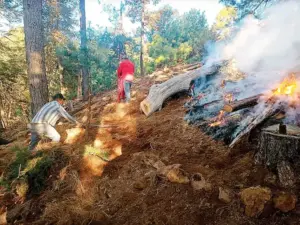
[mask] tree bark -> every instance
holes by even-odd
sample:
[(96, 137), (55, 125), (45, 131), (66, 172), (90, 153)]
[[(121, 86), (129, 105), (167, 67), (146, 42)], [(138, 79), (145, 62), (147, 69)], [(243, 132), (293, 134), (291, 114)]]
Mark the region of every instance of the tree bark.
[(235, 137), (229, 146), (230, 146), (230, 148), (234, 147), (237, 144), (242, 140), (242, 138), (249, 134), (251, 131), (253, 129), (273, 114), (274, 114), (277, 109), (277, 108), (274, 107), (274, 105), (268, 105), (264, 110), (264, 111), (260, 113), (257, 117), (250, 116), (247, 118), (246, 118), (248, 123), (245, 123), (245, 125), (240, 125), (238, 130), (235, 132), (236, 136)]
[(280, 127), (278, 124), (265, 128), (262, 132), (259, 141), (259, 149), (255, 156), (255, 162), (269, 167), (277, 169), (280, 183), (284, 187), (290, 187), (294, 185), (295, 179), (293, 170), (290, 162), (297, 162), (300, 157), (300, 128), (296, 126), (286, 125), (286, 132), (283, 134), (279, 133)]
[(77, 79), (77, 97), (79, 100), (82, 96), (82, 77), (81, 72), (82, 72), (81, 70), (79, 74), (78, 72)]
[(209, 67), (203, 67), (194, 71), (185, 73), (174, 77), (165, 82), (160, 84), (156, 84), (151, 87), (148, 95), (146, 99), (141, 102), (140, 107), (146, 116), (149, 116), (156, 111), (162, 107), (164, 101), (169, 97), (175, 94), (180, 92), (187, 91), (189, 88), (191, 80), (192, 80), (200, 76), (203, 76), (215, 74), (218, 70), (218, 67), (214, 66)]
[(31, 108), (32, 116), (34, 116), (43, 105), (47, 103), (49, 99), (48, 94), (48, 86), (46, 74), (45, 62), (43, 33), (42, 22), (42, 0), (23, 0), (24, 16), (25, 45), (26, 47), (26, 59), (28, 67), (27, 69), (29, 81), (29, 85), (31, 101)]
[(141, 47), (140, 52), (140, 70), (141, 76), (144, 76), (144, 37), (145, 21), (145, 4), (144, 0), (142, 0), (141, 18), (141, 30), (140, 43)]
[(83, 99), (84, 101), (88, 100), (89, 92), (89, 77), (88, 72), (89, 74), (88, 67), (88, 57), (87, 42), (86, 27), (86, 23), (85, 4), (85, 0), (80, 0), (80, 26), (81, 46), (81, 61), (82, 79)]
[(247, 98), (232, 102), (224, 105), (224, 106), (223, 110), (227, 112), (231, 112), (239, 110), (245, 108), (253, 106), (257, 104), (257, 102), (262, 95), (261, 94)]

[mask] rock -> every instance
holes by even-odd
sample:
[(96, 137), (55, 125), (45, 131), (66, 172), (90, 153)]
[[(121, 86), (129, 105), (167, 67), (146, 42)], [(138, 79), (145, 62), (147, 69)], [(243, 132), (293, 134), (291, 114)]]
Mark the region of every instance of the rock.
[(7, 224), (6, 216), (7, 212), (5, 208), (6, 207), (1, 207), (0, 210), (0, 225), (4, 225)]
[(252, 187), (245, 189), (240, 193), (242, 202), (246, 206), (245, 211), (246, 215), (252, 217), (254, 217), (260, 215), (263, 210), (266, 203), (271, 199), (272, 195), (271, 190), (268, 188), (264, 188), (259, 186), (257, 187)]
[(288, 212), (294, 209), (295, 209), (296, 205), (297, 199), (296, 195), (284, 192), (281, 192), (273, 199), (274, 205), (275, 208), (281, 210), (283, 212)]
[(146, 188), (148, 185), (148, 181), (146, 179), (142, 179), (138, 181), (133, 184), (133, 187), (138, 190), (142, 190)]
[(181, 169), (180, 168), (181, 165), (179, 164), (173, 164), (175, 165), (166, 166), (158, 170), (158, 173), (163, 175), (171, 182), (184, 184), (189, 183), (189, 179), (185, 172)]
[(265, 184), (270, 185), (276, 185), (277, 178), (275, 174), (271, 173), (269, 173), (265, 176), (264, 180)]
[(220, 200), (225, 203), (230, 203), (231, 201), (231, 193), (228, 189), (224, 189), (221, 187), (219, 187), (219, 200)]
[(211, 184), (207, 182), (202, 174), (198, 173), (194, 174), (193, 173), (191, 180), (191, 184), (194, 190), (202, 190), (204, 189), (206, 191), (211, 191), (212, 189), (212, 188)]

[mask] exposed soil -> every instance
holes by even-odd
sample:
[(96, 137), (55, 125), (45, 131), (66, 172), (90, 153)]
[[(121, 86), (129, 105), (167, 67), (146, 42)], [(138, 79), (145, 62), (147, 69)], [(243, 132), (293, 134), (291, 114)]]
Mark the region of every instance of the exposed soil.
[[(255, 166), (253, 162), (254, 148), (247, 144), (231, 149), (203, 134), (198, 128), (187, 125), (183, 119), (185, 112), (183, 105), (187, 100), (186, 96), (175, 96), (167, 101), (162, 111), (158, 112), (147, 118), (139, 111), (139, 104), (145, 97), (149, 88), (153, 82), (153, 78), (144, 78), (137, 81), (133, 88), (135, 92), (133, 101), (129, 105), (113, 103), (116, 97), (115, 91), (104, 93), (93, 98), (93, 123), (112, 126), (108, 128), (102, 128), (92, 127), (88, 134), (83, 134), (72, 143), (58, 146), (47, 143), (41, 144), (39, 148), (45, 154), (54, 155), (57, 161), (51, 168), (47, 182), (46, 190), (36, 196), (28, 196), (22, 201), (15, 201), (15, 193), (2, 195), (0, 206), (8, 208), (8, 214), (13, 209), (24, 207), (23, 211), (19, 211), (19, 224), (126, 224), (130, 225), (139, 224), (206, 224), (242, 225), (251, 224), (300, 224), (299, 206), (291, 212), (283, 214), (273, 209), (272, 205), (266, 206), (264, 212), (257, 218), (250, 218), (244, 215), (244, 208), (238, 195), (243, 188), (260, 185), (269, 187), (274, 191), (279, 189), (265, 182), (265, 178), (269, 173), (266, 169)], [(189, 178), (198, 173), (202, 174), (206, 181), (211, 184), (211, 188), (207, 190), (194, 190), (191, 184), (170, 183), (165, 176), (158, 175), (156, 165), (162, 163), (166, 165), (181, 164), (182, 169)], [(15, 143), (0, 149), (1, 170), (2, 174), (15, 156), (9, 149), (12, 145), (23, 145), (28, 142), (25, 130)], [(225, 203), (219, 200), (219, 187), (229, 189), (233, 195), (230, 203)], [(94, 145), (106, 153), (105, 158), (84, 153), (87, 145)], [(57, 127), (66, 140), (65, 130), (72, 126), (62, 125)], [(86, 113), (85, 109), (76, 114), (77, 118), (84, 120)]]

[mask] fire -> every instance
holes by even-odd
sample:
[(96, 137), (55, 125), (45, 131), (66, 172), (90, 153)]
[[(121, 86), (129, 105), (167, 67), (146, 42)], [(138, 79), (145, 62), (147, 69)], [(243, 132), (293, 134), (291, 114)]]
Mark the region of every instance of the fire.
[(225, 111), (221, 110), (218, 116), (217, 117), (216, 121), (210, 124), (209, 126), (212, 127), (218, 126), (224, 123), (225, 122), (224, 117)]
[(294, 74), (291, 74), (282, 81), (284, 82), (282, 82), (274, 93), (274, 95), (294, 95), (296, 93), (297, 87), (297, 82), (296, 78)]
[(229, 103), (233, 101), (233, 94), (231, 93), (227, 94), (225, 94), (224, 99), (225, 101)]

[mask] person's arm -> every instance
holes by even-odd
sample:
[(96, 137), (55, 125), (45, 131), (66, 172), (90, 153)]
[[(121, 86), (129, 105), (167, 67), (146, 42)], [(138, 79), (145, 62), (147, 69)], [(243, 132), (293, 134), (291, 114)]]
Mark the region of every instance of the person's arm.
[(74, 118), (70, 115), (69, 115), (65, 109), (61, 106), (59, 107), (59, 111), (64, 118), (73, 123), (78, 124), (78, 123), (75, 118)]

